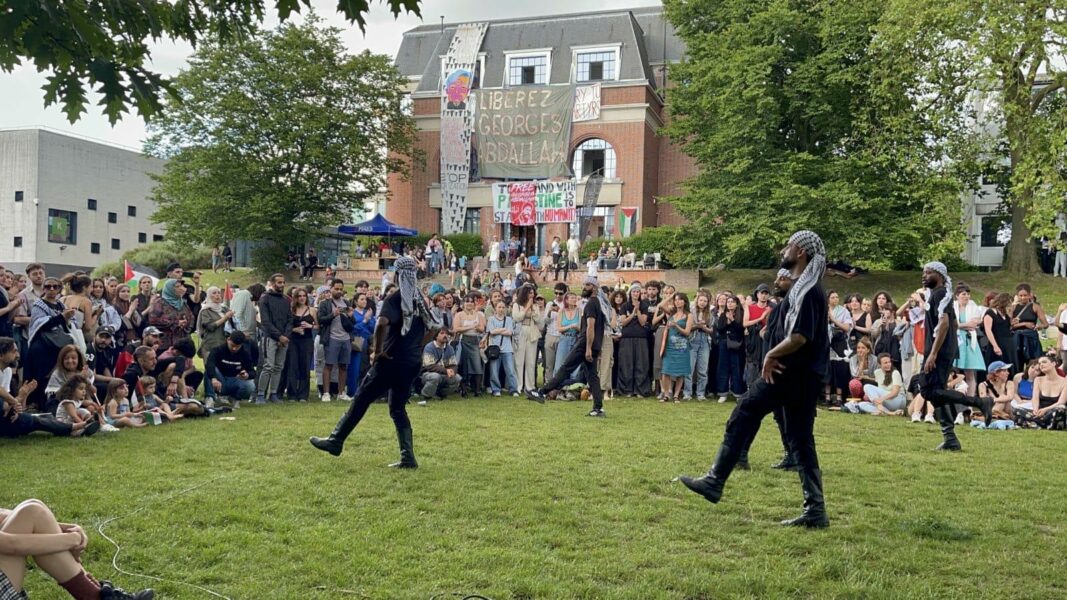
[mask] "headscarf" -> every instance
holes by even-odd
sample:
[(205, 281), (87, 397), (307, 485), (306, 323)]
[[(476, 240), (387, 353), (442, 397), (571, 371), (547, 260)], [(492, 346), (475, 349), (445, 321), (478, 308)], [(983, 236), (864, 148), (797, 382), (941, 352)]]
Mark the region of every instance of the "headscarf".
[(417, 262), (409, 256), (400, 256), (395, 263), (396, 275), (395, 279), (400, 291), (403, 320), (401, 335), (406, 335), (410, 329), (414, 316), (418, 314), (428, 329), (440, 329), (442, 322), (427, 308), (426, 303), (417, 287)]
[(28, 333), (27, 344), (31, 343), (37, 334), (48, 321), (54, 317), (62, 314), (62, 304), (56, 304), (61, 308), (58, 310), (51, 305), (43, 298), (39, 298), (33, 305), (30, 312), (31, 321)]
[(793, 278), (791, 271), (787, 269), (782, 268), (777, 272), (776, 278), (787, 278), (792, 280)]
[(168, 279), (164, 284), (162, 289), (161, 296), (164, 302), (177, 310), (181, 310), (185, 306), (184, 299), (175, 293), (174, 289), (177, 284), (177, 280), (172, 279)]
[(197, 324), (197, 333), (203, 341), (205, 334), (203, 324), (204, 320), (212, 318), (206, 311), (209, 310), (213, 311), (220, 315), (224, 314), (225, 310), (222, 304), (211, 301), (212, 294), (217, 291), (222, 292), (217, 286), (210, 286), (206, 291), (206, 296), (204, 300), (201, 304), (201, 310), (198, 315)]
[(815, 232), (808, 230), (801, 230), (791, 236), (788, 243), (794, 245), (805, 251), (809, 261), (805, 268), (788, 293), (789, 309), (785, 319), (785, 337), (790, 336), (799, 314), (804, 296), (816, 285), (820, 282), (824, 274), (826, 266), (826, 254), (823, 242)]
[[(946, 293), (936, 309), (937, 314), (940, 319), (952, 300), (952, 281), (948, 273), (947, 267), (942, 262), (934, 261), (924, 265), (924, 270), (929, 269), (940, 274), (943, 278), (945, 283)], [(933, 289), (927, 289), (925, 293), (926, 303), (929, 304)], [(929, 306), (928, 310), (934, 308)]]

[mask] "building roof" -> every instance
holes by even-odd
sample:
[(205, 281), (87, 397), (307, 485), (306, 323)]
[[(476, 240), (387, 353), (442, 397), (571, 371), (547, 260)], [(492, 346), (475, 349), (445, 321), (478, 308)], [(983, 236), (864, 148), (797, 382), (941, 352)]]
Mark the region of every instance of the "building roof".
[[(571, 47), (621, 44), (619, 80), (645, 80), (655, 85), (651, 66), (680, 61), (686, 49), (663, 14), (662, 6), (511, 19), (491, 20), (481, 47), (486, 57), (485, 72), (482, 76), (482, 87), (502, 87), (505, 68), (505, 52), (554, 48), (551, 63), (550, 83), (565, 83), (571, 79)], [(395, 63), (402, 75), (420, 79), (416, 92), (437, 92), (440, 74), (440, 59), (446, 52), (458, 24), (420, 26), (405, 32)]]

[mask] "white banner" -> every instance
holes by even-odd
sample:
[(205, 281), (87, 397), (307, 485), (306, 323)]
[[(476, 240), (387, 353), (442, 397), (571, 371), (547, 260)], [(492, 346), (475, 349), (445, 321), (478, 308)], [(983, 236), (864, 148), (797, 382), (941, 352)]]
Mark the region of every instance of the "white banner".
[(597, 83), (590, 85), (577, 87), (575, 93), (575, 97), (572, 116), (572, 122), (579, 122), (599, 119), (601, 107), (601, 83)]
[(469, 93), (475, 79), (478, 54), (488, 23), (460, 24), (450, 44), (441, 75), (441, 117), (440, 146), (441, 150), (440, 179), (442, 199), (442, 233), (446, 235), (462, 232), (465, 218), (470, 170), (471, 139), (473, 132), (475, 104), (475, 96)]

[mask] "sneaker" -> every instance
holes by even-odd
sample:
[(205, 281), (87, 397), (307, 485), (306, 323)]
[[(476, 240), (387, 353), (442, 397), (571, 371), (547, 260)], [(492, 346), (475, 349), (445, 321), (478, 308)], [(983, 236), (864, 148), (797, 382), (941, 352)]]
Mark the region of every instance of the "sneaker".
[(521, 395), (516, 391), (514, 392), (512, 392), (512, 396), (514, 397), (518, 397)]
[(232, 407), (235, 411), (236, 410), (240, 408), (240, 401), (238, 400), (234, 400), (232, 403)]
[(119, 431), (119, 428), (107, 423), (103, 423), (100, 428), (100, 431), (107, 433), (114, 433)]
[(500, 397), (501, 395), (501, 393), (499, 392), (493, 392), (492, 395), (494, 397)]
[(932, 413), (932, 412), (927, 414), (924, 420), (926, 423), (935, 424), (937, 423)]
[(264, 405), (267, 403), (265, 398), (262, 396), (258, 396), (253, 403), (255, 405)]
[(727, 396), (725, 395), (720, 395), (717, 402), (721, 404), (726, 402), (727, 400)]
[(922, 417), (921, 413), (917, 412), (916, 412), (911, 415), (911, 422), (916, 423), (917, 423), (921, 422), (922, 418)]
[(427, 406), (427, 401), (425, 400), (419, 400), (417, 403), (417, 405), (422, 406)]
[(697, 401), (706, 401), (707, 398), (705, 396), (701, 395), (696, 397)]
[(116, 587), (110, 581), (102, 581), (100, 584), (100, 600), (151, 600), (155, 597), (153, 589), (147, 589), (136, 592), (128, 592)]
[(321, 401), (324, 402), (331, 402), (332, 399), (329, 393), (324, 393), (321, 397)]
[(545, 401), (544, 394), (537, 390), (527, 390), (526, 395), (527, 399), (544, 405)]
[(343, 392), (338, 395), (338, 400), (344, 402), (350, 402), (353, 398), (347, 395), (348, 394)]
[(269, 402), (272, 403), (282, 403), (282, 399), (280, 398), (278, 394), (271, 394), (269, 398)]
[(215, 400), (209, 397), (205, 399), (204, 404), (205, 408), (210, 409), (216, 408), (215, 407)]
[(964, 423), (964, 415), (961, 411), (957, 416), (954, 422), (956, 426), (957, 425), (963, 425)]
[(603, 409), (599, 410), (594, 409), (589, 412), (586, 416), (591, 417), (597, 417), (602, 418), (606, 416), (604, 411), (602, 410)]

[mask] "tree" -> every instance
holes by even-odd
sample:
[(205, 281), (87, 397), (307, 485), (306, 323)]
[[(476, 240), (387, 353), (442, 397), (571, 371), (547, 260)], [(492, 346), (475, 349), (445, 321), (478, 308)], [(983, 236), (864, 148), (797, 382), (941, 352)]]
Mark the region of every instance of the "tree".
[(712, 254), (707, 258), (733, 266), (773, 266), (777, 250), (798, 227), (819, 231), (831, 253), (875, 267), (910, 267), (924, 258), (958, 256), (961, 250), (959, 186), (947, 167), (929, 159), (921, 130), (906, 131), (907, 137), (883, 138), (887, 115), (906, 122), (913, 121), (902, 95), (879, 89), (868, 49), (884, 3), (880, 0), (829, 2), (810, 0), (666, 0), (667, 15), (687, 45), (687, 60), (671, 68), (673, 86), (666, 91), (671, 115), (665, 132), (695, 158), (702, 170), (672, 202), (691, 224), (684, 236), (699, 241)]
[[(173, 91), (170, 81), (144, 66), (151, 59), (148, 40), (168, 39), (188, 42), (195, 47), (207, 38), (225, 42), (241, 39), (254, 31), (265, 15), (263, 0), (90, 0), (59, 2), (48, 0), (0, 0), (0, 69), (10, 72), (24, 60), (32, 61), (39, 72), (51, 71), (44, 89), (45, 106), (60, 102), (72, 124), (85, 112), (87, 83), (103, 95), (103, 110), (113, 125), (133, 103), (142, 117), (149, 119), (160, 109), (162, 93)], [(338, 0), (338, 11), (365, 31), (369, 0)], [(277, 15), (283, 21), (302, 6), (311, 8), (311, 0), (277, 0)], [(386, 0), (395, 17), (403, 10), (419, 15), (419, 0)]]
[[(997, 171), (1003, 161), (1008, 161), (1005, 207), (1011, 214), (1012, 237), (1006, 249), (1004, 268), (1025, 273), (1039, 271), (1034, 237), (1056, 234), (1052, 221), (1056, 212), (1063, 209), (1067, 191), (1064, 164), (1067, 153), (1067, 116), (1062, 91), (1067, 82), (1064, 60), (1067, 40), (1067, 0), (944, 0), (936, 3), (919, 0), (888, 0), (886, 12), (878, 28), (875, 48), (886, 85), (904, 89), (913, 103), (922, 107), (935, 140), (944, 132), (965, 132), (975, 137), (970, 156), (946, 151), (954, 160), (981, 160), (989, 171)], [(982, 107), (983, 121), (975, 123), (977, 106)]]
[(189, 67), (174, 80), (179, 99), (167, 103), (158, 119), (151, 123), (145, 152), (168, 159), (153, 195), (159, 207), (152, 219), (166, 225), (169, 238), (181, 243), (213, 244), (225, 239), (261, 240), (253, 261), (266, 269), (279, 264), (286, 247), (301, 244), (327, 227), (350, 218), (353, 210), (385, 186), (387, 172), (407, 173), (412, 160), (417, 158), (414, 121), (400, 108), (406, 82), (387, 57), (366, 52), (347, 56), (336, 28), (324, 28), (314, 15), (299, 26), (289, 24), (233, 44), (206, 44), (191, 57)]

